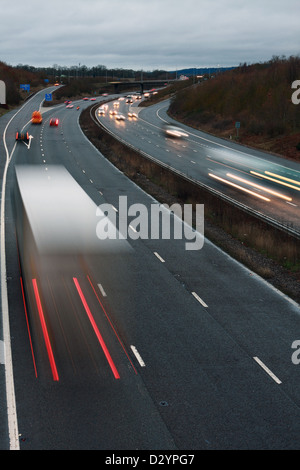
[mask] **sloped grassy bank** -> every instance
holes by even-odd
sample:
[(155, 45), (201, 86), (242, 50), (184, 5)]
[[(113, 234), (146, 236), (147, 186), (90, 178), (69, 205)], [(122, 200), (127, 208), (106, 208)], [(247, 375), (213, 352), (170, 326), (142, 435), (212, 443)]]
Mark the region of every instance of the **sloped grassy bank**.
[[(275, 57), (268, 62), (250, 65), (245, 64), (222, 74), (216, 75), (213, 79), (201, 82), (178, 92), (173, 96), (169, 110), (170, 116), (190, 126), (210, 133), (223, 138), (237, 140), (242, 144), (272, 152), (296, 161), (300, 161), (300, 104), (296, 104), (295, 98), (299, 96), (299, 92), (292, 88), (292, 84), (300, 78), (300, 57), (281, 58)], [(238, 130), (235, 126), (238, 121), (240, 126)]]

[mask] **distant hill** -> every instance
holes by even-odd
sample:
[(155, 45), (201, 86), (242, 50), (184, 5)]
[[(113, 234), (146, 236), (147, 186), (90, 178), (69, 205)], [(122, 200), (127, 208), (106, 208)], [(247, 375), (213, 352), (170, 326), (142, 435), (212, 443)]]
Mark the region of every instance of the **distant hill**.
[(217, 74), (221, 72), (223, 72), (234, 69), (236, 67), (209, 67), (211, 68), (205, 67), (207, 68), (186, 68), (171, 72), (172, 73), (177, 73), (177, 78), (181, 75), (186, 75), (184, 76), (190, 77), (196, 75), (212, 75)]

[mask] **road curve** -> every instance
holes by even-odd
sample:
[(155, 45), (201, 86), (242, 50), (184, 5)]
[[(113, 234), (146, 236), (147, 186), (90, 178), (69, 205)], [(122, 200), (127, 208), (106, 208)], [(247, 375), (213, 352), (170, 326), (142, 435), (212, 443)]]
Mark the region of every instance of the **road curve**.
[[(29, 312), (28, 322), (23, 300), (10, 193), (13, 186), (15, 164), (40, 165), (45, 169), (54, 164), (62, 164), (96, 205), (109, 204), (115, 208), (116, 220), (120, 217), (125, 195), (127, 207), (146, 208), (148, 215), (157, 203), (108, 162), (84, 137), (78, 123), (79, 111), (91, 103), (80, 101), (71, 110), (62, 105), (43, 112), (43, 124), (39, 127), (29, 126), (32, 137), (30, 148), (20, 141), (15, 148), (7, 175), (6, 208), (5, 218), (8, 301), (18, 429), (21, 449), (183, 450), (216, 449), (293, 449), (299, 448), (299, 370), (292, 346), (297, 338), (299, 327), (299, 306), (206, 240), (200, 250), (186, 250), (186, 239), (138, 237), (137, 214), (132, 211), (125, 224), (128, 229), (128, 242), (134, 256), (91, 258), (86, 264), (77, 266), (56, 265), (52, 277), (37, 279), (42, 290), (46, 315), (59, 378), (54, 380), (35, 312)], [(100, 332), (118, 372), (116, 377), (97, 341), (96, 330)], [(2, 448), (10, 448), (6, 424), (0, 428)], [(10, 152), (14, 145), (14, 128), (10, 125), (7, 132), (7, 142)], [(24, 108), (17, 116), (20, 125), (28, 123), (28, 109)], [(48, 124), (51, 117), (59, 117), (59, 126), (52, 128)], [(1, 408), (1, 417), (5, 417), (5, 406)], [(95, 321), (89, 322), (88, 310)]]
[[(214, 137), (184, 125), (179, 126), (189, 134), (187, 138), (180, 139), (166, 136), (162, 130), (164, 123), (179, 124), (167, 115), (169, 100), (146, 108), (137, 107), (137, 102), (129, 104), (121, 100), (119, 109), (127, 120), (120, 122), (109, 115), (110, 108), (105, 115), (96, 115), (99, 122), (117, 136), (137, 149), (177, 170), (192, 179), (208, 186), (222, 193), (245, 206), (271, 218), (284, 226), (290, 227), (300, 233), (299, 211), (300, 207), (300, 164), (279, 157), (242, 146), (235, 143)], [(130, 118), (127, 113), (132, 110), (138, 112), (138, 118)]]

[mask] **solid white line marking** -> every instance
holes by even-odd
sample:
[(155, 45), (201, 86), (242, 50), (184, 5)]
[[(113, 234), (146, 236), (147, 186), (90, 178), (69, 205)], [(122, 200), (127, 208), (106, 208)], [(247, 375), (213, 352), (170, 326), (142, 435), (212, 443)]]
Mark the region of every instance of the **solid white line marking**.
[(145, 367), (145, 364), (140, 355), (135, 346), (131, 345), (131, 348), (133, 352), (141, 367)]
[(5, 348), (4, 341), (0, 340), (0, 364), (5, 364)]
[(3, 140), (6, 156), (6, 160), (3, 173), (1, 199), (1, 210), (0, 223), (1, 227), (0, 231), (1, 237), (0, 247), (1, 277), (1, 299), (2, 313), (3, 333), (5, 356), (5, 372), (6, 394), (9, 439), (10, 445), (10, 450), (19, 450), (20, 448), (15, 393), (13, 370), (11, 344), (9, 313), (7, 288), (6, 265), (5, 234), (5, 205), (6, 183), (8, 167), (14, 153), (16, 145), (16, 141), (10, 154), (6, 142), (6, 133), (9, 126), (12, 121), (18, 114), (31, 100), (29, 100), (13, 115), (7, 124), (3, 133)]
[(197, 293), (193, 292), (192, 293), (192, 294), (199, 303), (201, 303), (201, 305), (207, 308), (208, 306), (198, 295)]
[(271, 370), (257, 357), (253, 357), (253, 358), (267, 373), (277, 384), (281, 384), (282, 382), (277, 378), (275, 374), (273, 374)]
[(99, 289), (103, 297), (106, 297), (107, 295), (105, 291), (104, 290), (103, 286), (100, 284), (98, 284)]
[(163, 263), (166, 261), (156, 252), (154, 252), (154, 255)]
[(297, 207), (297, 205), (293, 203), (286, 201), (286, 203), (291, 205), (292, 206)]

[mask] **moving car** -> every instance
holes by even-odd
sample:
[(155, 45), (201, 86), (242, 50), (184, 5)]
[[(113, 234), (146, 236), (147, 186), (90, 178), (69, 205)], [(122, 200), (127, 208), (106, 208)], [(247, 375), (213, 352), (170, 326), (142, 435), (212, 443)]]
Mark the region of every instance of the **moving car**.
[(29, 135), (28, 131), (26, 132), (16, 131), (16, 141), (24, 141), (28, 142), (29, 140)]
[(31, 122), (34, 124), (41, 124), (42, 122), (42, 115), (39, 111), (35, 111), (32, 113), (32, 117)]
[(125, 116), (122, 114), (116, 114), (115, 118), (118, 120), (125, 120)]
[(105, 109), (102, 107), (101, 106), (98, 110), (98, 115), (105, 115)]
[(179, 138), (188, 137), (188, 133), (186, 132), (182, 129), (176, 126), (170, 124), (166, 124), (163, 126), (163, 130), (166, 136), (170, 137), (174, 137)]
[(57, 118), (51, 118), (50, 121), (50, 126), (58, 126), (59, 122), (59, 119)]
[(128, 117), (132, 118), (136, 118), (137, 120), (138, 116), (136, 113), (132, 112), (128, 112)]

